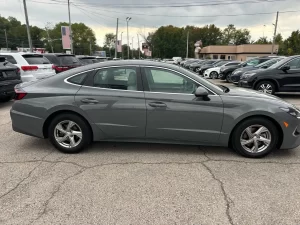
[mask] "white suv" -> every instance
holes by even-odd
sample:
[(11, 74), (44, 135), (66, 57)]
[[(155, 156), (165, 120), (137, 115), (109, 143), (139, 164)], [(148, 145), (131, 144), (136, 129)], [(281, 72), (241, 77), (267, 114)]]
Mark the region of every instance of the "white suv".
[(52, 64), (51, 65), (50, 61), (41, 54), (31, 53), (10, 53), (12, 52), (4, 53), (0, 52), (0, 55), (5, 56), (7, 60), (11, 63), (15, 65), (20, 69), (20, 73), (22, 81), (26, 82), (43, 78), (52, 75), (56, 74)]
[(241, 62), (237, 61), (222, 61), (224, 62), (220, 62), (220, 64), (219, 64), (215, 67), (207, 69), (204, 73), (204, 78), (207, 78), (218, 79), (219, 77), (221, 67), (226, 66), (232, 66), (241, 64)]

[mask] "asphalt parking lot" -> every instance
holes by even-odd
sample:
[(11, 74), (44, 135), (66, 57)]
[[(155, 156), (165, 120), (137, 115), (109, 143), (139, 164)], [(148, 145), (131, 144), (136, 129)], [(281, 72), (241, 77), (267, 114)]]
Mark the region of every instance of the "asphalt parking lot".
[[(1, 143), (0, 148), (0, 224), (105, 224), (207, 224), (243, 224), (247, 225), (256, 224), (300, 224), (300, 148), (291, 150), (277, 151), (262, 159), (247, 159), (239, 156), (229, 149), (224, 148), (152, 144), (124, 143), (95, 143), (85, 152), (75, 155), (60, 154), (48, 141), (26, 136), (12, 131), (9, 113), (12, 102), (0, 104)], [(300, 95), (279, 95), (285, 99), (300, 107)]]

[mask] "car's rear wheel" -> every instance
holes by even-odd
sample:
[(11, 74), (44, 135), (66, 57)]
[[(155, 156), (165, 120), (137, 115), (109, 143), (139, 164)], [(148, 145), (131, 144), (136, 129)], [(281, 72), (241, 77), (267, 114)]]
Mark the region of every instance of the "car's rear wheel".
[(64, 153), (77, 153), (83, 150), (92, 140), (90, 128), (86, 122), (80, 117), (74, 114), (68, 114), (61, 114), (55, 117), (51, 122), (49, 128), (48, 135), (49, 133), (49, 138), (53, 145), (60, 151)]
[(218, 79), (218, 73), (216, 71), (212, 71), (210, 74), (210, 78), (214, 79)]
[(226, 81), (230, 83), (232, 82), (231, 79), (232, 72), (229, 72), (226, 77)]
[(276, 127), (273, 122), (267, 119), (258, 117), (256, 118), (251, 118), (244, 121), (237, 126), (232, 134), (232, 145), (235, 150), (242, 155), (248, 157), (253, 158), (257, 158), (262, 157), (268, 154), (275, 149), (278, 141), (278, 131)]
[(274, 83), (273, 83), (270, 81), (263, 81), (259, 82), (255, 87), (255, 91), (256, 89), (257, 91), (269, 94), (272, 94), (272, 96), (275, 92), (275, 87)]

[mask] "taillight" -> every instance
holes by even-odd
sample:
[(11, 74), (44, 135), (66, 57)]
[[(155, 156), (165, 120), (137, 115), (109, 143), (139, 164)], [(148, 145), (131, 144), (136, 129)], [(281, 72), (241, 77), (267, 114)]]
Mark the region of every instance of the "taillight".
[(13, 99), (18, 100), (20, 100), (24, 98), (27, 94), (23, 89), (19, 88), (15, 88), (15, 98)]
[(70, 68), (67, 66), (59, 66), (53, 65), (52, 68), (56, 70), (58, 72), (60, 72), (68, 70)]
[(33, 71), (38, 70), (38, 66), (21, 66), (21, 69), (24, 71)]

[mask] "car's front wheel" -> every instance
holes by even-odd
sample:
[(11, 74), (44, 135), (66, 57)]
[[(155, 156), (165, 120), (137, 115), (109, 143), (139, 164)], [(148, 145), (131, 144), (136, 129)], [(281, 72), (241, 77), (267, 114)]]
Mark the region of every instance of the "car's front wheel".
[(216, 71), (212, 71), (210, 74), (210, 78), (214, 79), (218, 79), (218, 73)]
[(275, 92), (275, 86), (272, 82), (268, 81), (263, 81), (259, 82), (255, 87), (255, 91), (256, 89), (257, 91), (269, 94), (272, 94), (272, 96)]
[(273, 122), (267, 119), (258, 117), (256, 118), (251, 118), (244, 121), (237, 126), (232, 134), (232, 145), (235, 150), (242, 155), (248, 157), (253, 158), (257, 158), (262, 157), (268, 154), (275, 149), (278, 141), (278, 131), (276, 127)]
[(65, 113), (67, 114), (61, 114), (55, 117), (51, 122), (48, 130), (49, 138), (53, 145), (60, 151), (64, 153), (77, 153), (84, 149), (91, 142), (92, 138), (90, 127), (88, 125), (82, 118), (74, 114)]

